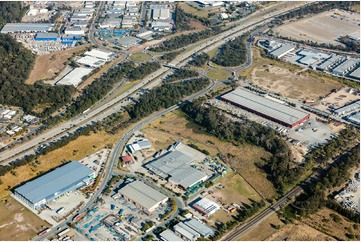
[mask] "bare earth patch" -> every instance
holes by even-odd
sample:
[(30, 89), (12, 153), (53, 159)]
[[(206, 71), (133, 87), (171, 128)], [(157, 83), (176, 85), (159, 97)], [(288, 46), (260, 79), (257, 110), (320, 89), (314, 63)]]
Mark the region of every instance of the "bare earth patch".
[(85, 45), (73, 48), (63, 51), (53, 53), (47, 55), (37, 56), (34, 67), (28, 78), (25, 83), (29, 84), (33, 84), (39, 80), (49, 79), (55, 77), (56, 73), (64, 67), (64, 63), (73, 55), (78, 52), (84, 51), (84, 50), (91, 45)]
[(336, 45), (341, 44), (335, 40), (339, 37), (344, 36), (350, 34), (357, 33), (356, 35), (360, 34), (359, 26), (360, 22), (360, 14), (353, 14), (335, 9), (330, 11), (324, 12), (313, 16), (289, 23), (277, 27), (273, 30), (276, 35), (293, 38), (293, 39), (314, 41), (320, 43), (328, 43)]
[(43, 229), (41, 226), (49, 226), (49, 224), (42, 220), (37, 216), (14, 199), (10, 196), (3, 198), (0, 202), (0, 241), (12, 241), (29, 240), (36, 235), (36, 233)]

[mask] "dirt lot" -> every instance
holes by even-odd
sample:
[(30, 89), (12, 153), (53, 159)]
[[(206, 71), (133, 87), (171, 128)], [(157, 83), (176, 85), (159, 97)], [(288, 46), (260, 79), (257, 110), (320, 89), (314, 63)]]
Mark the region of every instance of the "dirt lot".
[(345, 105), (346, 103), (360, 99), (360, 97), (355, 93), (349, 93), (349, 90), (352, 88), (347, 87), (345, 88), (340, 89), (342, 90), (337, 91), (337, 93), (333, 93), (327, 97), (323, 99), (320, 103), (314, 106), (316, 108), (322, 110), (327, 110), (329, 106), (341, 107)]
[[(333, 237), (338, 240), (350, 240), (344, 235), (347, 233), (357, 235), (359, 236), (359, 224), (357, 225), (358, 227), (354, 228), (354, 223), (347, 220), (342, 216), (331, 210), (326, 208), (325, 208), (306, 218), (302, 219), (302, 222), (328, 235)], [(330, 214), (337, 214), (341, 218), (341, 222), (335, 222), (331, 216), (330, 218)], [(355, 239), (355, 240), (359, 240), (359, 237)]]
[(320, 96), (323, 96), (329, 93), (333, 88), (340, 88), (344, 85), (327, 76), (319, 76), (317, 72), (302, 72), (297, 74), (300, 70), (300, 68), (291, 64), (265, 58), (261, 57), (258, 49), (254, 49), (254, 53), (255, 61), (250, 69), (240, 74), (240, 76), (244, 78), (248, 81), (260, 87), (273, 92), (283, 94), (281, 95), (292, 99), (307, 100), (318, 100)]
[(192, 143), (196, 145), (201, 149), (208, 150), (212, 156), (216, 155), (219, 152), (226, 156), (230, 157), (230, 163), (242, 176), (249, 183), (262, 195), (268, 198), (275, 195), (275, 191), (273, 186), (270, 181), (267, 180), (265, 173), (260, 170), (256, 167), (255, 162), (260, 160), (262, 157), (265, 158), (269, 157), (269, 153), (265, 152), (262, 148), (250, 145), (243, 145), (238, 147), (230, 143), (224, 142), (214, 137), (207, 134), (198, 126), (186, 120), (183, 113), (179, 111), (175, 111), (156, 120), (143, 129), (144, 134), (151, 142), (156, 150), (166, 148), (172, 143), (176, 141), (180, 141), (183, 143)]
[(302, 40), (309, 40), (321, 43), (328, 43), (338, 45), (341, 44), (335, 40), (339, 37), (344, 36), (349, 34), (358, 33), (358, 36), (360, 32), (358, 24), (360, 23), (360, 14), (352, 14), (344, 11), (334, 10), (329, 11), (321, 13), (311, 17), (296, 21), (286, 24), (277, 27), (273, 30), (276, 35)]
[(30, 84), (34, 84), (36, 81), (41, 80), (53, 78), (59, 70), (60, 70), (64, 67), (64, 63), (72, 56), (76, 53), (84, 51), (84, 50), (91, 45), (85, 45), (73, 48), (63, 51), (57, 52), (50, 54), (41, 56), (37, 56), (34, 67), (29, 77), (24, 83)]
[(265, 240), (272, 241), (280, 241), (284, 240), (291, 241), (328, 241), (335, 240), (335, 239), (314, 229), (311, 227), (301, 222), (297, 222), (297, 224), (288, 224), (286, 225), (278, 231), (273, 234)]
[(269, 236), (277, 231), (277, 230), (273, 227), (278, 225), (280, 226), (284, 225), (283, 224), (278, 218), (276, 214), (273, 214), (267, 218), (262, 222), (254, 227), (254, 228), (243, 235), (236, 240), (241, 241), (259, 241), (264, 240)]
[(49, 224), (45, 222), (29, 210), (27, 209), (10, 196), (8, 196), (0, 201), (0, 241), (12, 241), (29, 240), (42, 230), (42, 226), (49, 227)]

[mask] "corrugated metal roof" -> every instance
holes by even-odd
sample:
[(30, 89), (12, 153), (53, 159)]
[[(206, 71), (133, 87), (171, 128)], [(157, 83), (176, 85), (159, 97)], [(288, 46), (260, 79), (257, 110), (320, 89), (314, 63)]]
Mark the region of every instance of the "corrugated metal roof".
[(151, 170), (157, 172), (158, 171), (165, 174), (169, 174), (173, 171), (181, 168), (185, 165), (187, 164), (191, 164), (194, 160), (193, 158), (181, 152), (176, 150), (176, 151), (166, 153), (166, 154), (155, 160), (147, 164), (146, 167)]
[(178, 236), (172, 231), (168, 229), (166, 229), (166, 230), (161, 233), (160, 232), (160, 237), (165, 240), (168, 241), (185, 241)]
[(75, 68), (71, 71), (65, 76), (56, 83), (56, 85), (72, 85), (76, 87), (81, 82), (83, 77), (87, 75), (93, 71), (93, 69), (81, 67), (76, 67), (78, 68)]
[(49, 33), (37, 33), (35, 37), (36, 38), (57, 38), (59, 37), (57, 33), (52, 33), (53, 32)]
[(0, 32), (6, 34), (4, 33), (21, 32), (46, 32), (51, 30), (52, 28), (52, 24), (48, 23), (7, 23)]
[(216, 203), (212, 201), (207, 198), (202, 198), (202, 199), (195, 203), (194, 205), (197, 206), (207, 213), (214, 213), (214, 212), (219, 210), (220, 208), (220, 206)]
[(200, 237), (200, 234), (192, 229), (182, 222), (180, 222), (174, 226), (174, 230), (181, 234), (185, 237), (190, 240), (194, 240)]
[(353, 66), (360, 62), (360, 60), (358, 59), (350, 58), (352, 59), (348, 59), (339, 65), (335, 68), (333, 69), (333, 73), (337, 74), (341, 74), (346, 71)]
[(190, 166), (185, 166), (180, 169), (176, 169), (171, 172), (170, 171), (171, 178), (169, 178), (169, 181), (173, 182), (180, 185), (184, 188), (187, 188), (195, 184), (201, 180), (203, 179), (205, 180), (208, 176), (204, 173)]
[(23, 196), (34, 204), (60, 191), (68, 186), (72, 185), (73, 183), (80, 182), (89, 176), (93, 174), (94, 171), (78, 162), (71, 162), (50, 172), (15, 189), (15, 191)]
[(246, 91), (242, 89), (237, 89), (233, 91), (222, 96), (222, 99), (224, 99), (245, 107), (262, 114), (273, 118), (285, 123), (291, 125), (304, 118), (309, 114), (305, 112), (295, 109), (297, 108), (287, 106), (268, 99), (256, 94)]
[(358, 67), (358, 68), (349, 74), (349, 76), (360, 79), (360, 67)]
[(204, 237), (205, 237), (214, 233), (214, 230), (209, 227), (200, 221), (196, 219), (192, 218), (194, 219), (189, 220), (185, 222), (184, 222), (187, 226), (191, 228), (200, 234)]
[(295, 47), (295, 46), (287, 44), (282, 44), (282, 46), (276, 49), (269, 53), (273, 56), (277, 57), (283, 55), (283, 54), (288, 52), (294, 49)]
[(336, 55), (334, 55), (332, 56), (325, 61), (320, 64), (319, 64), (318, 68), (322, 70), (326, 69), (338, 61), (340, 61), (345, 58), (344, 57)]
[(167, 198), (168, 197), (161, 193), (142, 182), (140, 181), (134, 181), (119, 190), (119, 193), (141, 205), (143, 207), (149, 210), (157, 204), (167, 199)]

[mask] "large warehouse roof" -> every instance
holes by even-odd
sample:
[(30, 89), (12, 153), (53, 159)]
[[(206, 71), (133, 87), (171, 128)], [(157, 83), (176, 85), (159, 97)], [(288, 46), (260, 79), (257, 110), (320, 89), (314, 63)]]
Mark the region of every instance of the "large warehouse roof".
[(92, 67), (94, 67), (96, 68), (104, 64), (105, 62), (105, 60), (99, 59), (95, 57), (89, 56), (85, 56), (81, 58), (76, 61), (77, 63)]
[(353, 77), (357, 79), (360, 79), (360, 67), (359, 67), (353, 71), (348, 75), (351, 77)]
[(208, 236), (214, 233), (213, 229), (212, 229), (202, 222), (194, 218), (184, 222), (187, 226), (191, 228), (200, 234), (204, 237)]
[(170, 171), (171, 178), (169, 178), (169, 181), (173, 182), (180, 185), (184, 188), (187, 188), (194, 185), (198, 182), (202, 180), (207, 180), (208, 176), (202, 172), (190, 166), (184, 166), (186, 167), (180, 169), (176, 169), (171, 172)]
[(94, 171), (78, 162), (71, 162), (54, 170), (46, 174), (15, 189), (15, 192), (20, 194), (28, 200), (34, 204), (54, 194), (75, 183), (84, 179), (93, 174)]
[(60, 36), (56, 33), (51, 32), (47, 33), (37, 33), (35, 38), (57, 38)]
[(202, 199), (196, 202), (193, 206), (195, 208), (202, 211), (206, 214), (208, 214), (210, 215), (214, 213), (220, 209), (220, 206), (216, 203), (212, 201), (207, 198), (202, 198)]
[(128, 198), (136, 202), (146, 209), (150, 210), (159, 203), (160, 203), (167, 199), (167, 198), (168, 197), (161, 193), (142, 182), (140, 181), (134, 181), (119, 190), (119, 193)]
[(307, 117), (309, 114), (305, 112), (296, 109), (292, 107), (287, 106), (271, 100), (261, 96), (242, 89), (237, 89), (233, 91), (226, 94), (222, 96), (222, 99), (232, 102), (234, 104), (238, 105), (256, 112), (260, 114), (274, 119), (283, 123), (291, 126), (301, 120)]
[(84, 53), (84, 55), (91, 56), (102, 59), (106, 60), (110, 60), (108, 59), (114, 54), (110, 52), (106, 52), (99, 50), (95, 49), (91, 49), (93, 50)]
[(167, 229), (161, 233), (160, 234), (161, 239), (167, 241), (185, 241), (182, 239), (178, 236), (172, 231), (168, 229)]
[(52, 24), (48, 23), (7, 23), (0, 32), (4, 34), (8, 33), (25, 32), (46, 32), (51, 30), (52, 28)]
[(164, 155), (161, 157), (153, 161), (146, 165), (147, 168), (153, 171), (159, 175), (162, 175), (158, 173), (161, 173), (169, 175), (172, 171), (173, 171), (177, 169), (183, 169), (181, 168), (185, 165), (190, 164), (195, 160), (193, 158), (179, 151), (172, 151), (174, 152), (169, 152)]
[(83, 77), (89, 74), (93, 69), (81, 67), (78, 67), (69, 72), (69, 73), (56, 83), (56, 85), (72, 85), (76, 87), (82, 81), (82, 77)]
[(360, 62), (359, 59), (358, 59), (350, 58), (352, 59), (348, 59), (339, 65), (335, 68), (333, 69), (333, 73), (338, 74), (342, 74), (348, 70), (350, 68), (351, 68)]
[(282, 44), (282, 46), (270, 52), (270, 56), (271, 55), (275, 57), (279, 58), (291, 51), (295, 49), (295, 46), (288, 44)]

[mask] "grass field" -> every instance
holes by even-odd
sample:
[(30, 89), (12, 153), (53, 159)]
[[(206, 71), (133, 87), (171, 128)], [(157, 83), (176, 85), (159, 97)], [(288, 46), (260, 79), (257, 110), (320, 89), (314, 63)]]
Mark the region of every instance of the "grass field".
[(318, 100), (318, 98), (327, 94), (333, 89), (342, 87), (344, 85), (340, 83), (333, 78), (325, 75), (317, 75), (320, 73), (313, 71), (297, 73), (302, 70), (301, 68), (290, 63), (261, 57), (259, 49), (255, 48), (253, 49), (254, 59), (252, 66), (246, 70), (240, 73), (240, 77), (260, 87), (282, 95), (286, 97), (302, 100)]
[(222, 70), (211, 70), (209, 71), (208, 71), (206, 75), (210, 78), (212, 79), (221, 80), (227, 80), (230, 76), (231, 78), (231, 73), (228, 72), (230, 71)]
[(0, 241), (22, 241), (31, 240), (38, 232), (42, 230), (42, 226), (47, 226), (48, 228), (49, 224), (41, 219), (14, 199), (9, 196), (0, 200)]
[(230, 164), (237, 169), (242, 176), (259, 193), (267, 198), (269, 198), (275, 195), (275, 191), (273, 186), (266, 178), (265, 173), (256, 167), (255, 162), (263, 158), (267, 159), (269, 157), (269, 153), (258, 147), (246, 144), (240, 146), (236, 146), (230, 143), (222, 141), (204, 132), (200, 126), (186, 120), (185, 114), (177, 110), (162, 117), (154, 121), (143, 129), (144, 134), (152, 143), (155, 149), (166, 149), (172, 142), (179, 141), (186, 144), (191, 143), (195, 144), (199, 147), (208, 151), (212, 157), (213, 156), (220, 152), (229, 159)]
[(149, 60), (151, 56), (147, 54), (139, 53), (135, 54), (134, 54), (130, 56), (130, 60), (137, 62), (143, 62)]
[(218, 47), (213, 49), (207, 53), (210, 57), (210, 59), (211, 59), (216, 56), (217, 53), (219, 48)]
[[(334, 211), (327, 208), (323, 208), (318, 212), (307, 217), (302, 219), (301, 221), (310, 226), (316, 229), (321, 232), (333, 237), (338, 240), (350, 240), (345, 235), (346, 233), (353, 234), (356, 236), (355, 240), (359, 241), (359, 224), (357, 224), (357, 228), (353, 227), (355, 223), (348, 220), (341, 215), (338, 214)], [(337, 214), (342, 220), (336, 223), (329, 214)]]
[(283, 225), (283, 224), (279, 219), (276, 214), (273, 214), (260, 223), (247, 232), (237, 239), (237, 241), (263, 241), (268, 237), (277, 231), (273, 226), (276, 225)]
[(192, 14), (199, 17), (203, 17), (207, 18), (208, 16), (208, 11), (203, 10), (199, 9), (196, 8), (191, 6), (186, 2), (179, 2), (178, 5), (184, 12)]
[(34, 84), (37, 80), (49, 79), (55, 77), (56, 73), (64, 67), (64, 63), (68, 61), (68, 59), (74, 55), (75, 53), (84, 51), (84, 50), (91, 45), (85, 45), (73, 48), (63, 51), (56, 52), (48, 55), (37, 56), (34, 67), (28, 78), (24, 83), (30, 84)]

